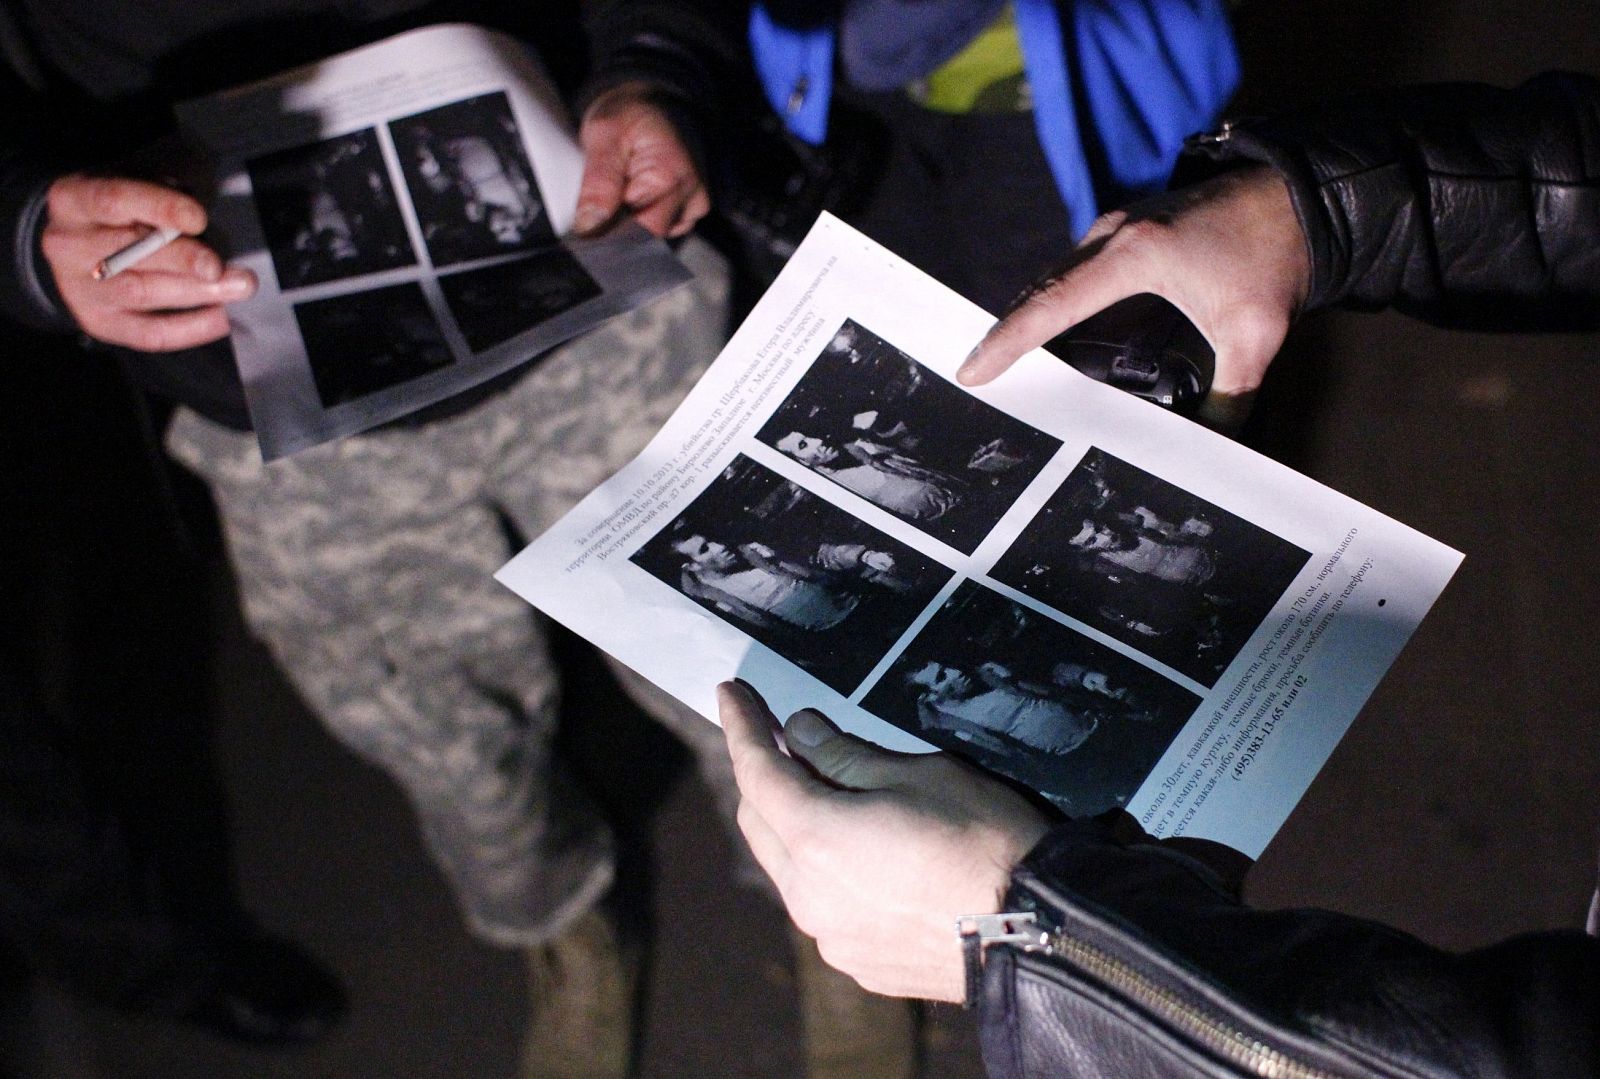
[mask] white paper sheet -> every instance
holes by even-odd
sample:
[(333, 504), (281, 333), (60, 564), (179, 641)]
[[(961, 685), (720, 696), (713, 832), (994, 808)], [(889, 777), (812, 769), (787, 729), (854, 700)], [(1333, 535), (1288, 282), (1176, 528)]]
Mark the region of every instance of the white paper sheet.
[(845, 729), (897, 750), (949, 749), (1028, 784), (1076, 815), (1124, 805), (1155, 836), (1198, 835), (1259, 856), (1461, 561), (1459, 553), (1191, 422), (1088, 379), (1039, 350), (992, 384), (968, 392), (953, 375), (993, 318), (840, 222), (825, 215), (682, 407), (641, 455), (502, 569), (497, 577), (535, 605), (714, 720), (714, 685), (737, 675), (762, 693), (780, 716), (817, 706)]
[(264, 458), (272, 459), (400, 417), (469, 389), (688, 279), (689, 274), (663, 243), (632, 223), (593, 240), (564, 239), (574, 214), (583, 163), (562, 104), (536, 58), (512, 39), (475, 26), (446, 25), (414, 31), (248, 86), (179, 106), (179, 124), (216, 173), (211, 225), (231, 262), (255, 271), (261, 287), (252, 299), (229, 307), (233, 347)]

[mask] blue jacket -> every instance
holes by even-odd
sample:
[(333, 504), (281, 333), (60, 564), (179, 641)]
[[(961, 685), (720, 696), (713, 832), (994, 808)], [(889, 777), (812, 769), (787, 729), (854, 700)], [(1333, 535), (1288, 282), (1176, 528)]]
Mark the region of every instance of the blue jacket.
[[(1116, 184), (1141, 193), (1163, 188), (1186, 136), (1212, 126), (1238, 82), (1240, 67), (1222, 0), (1013, 0), (1026, 74), (1032, 88), (1037, 135), (1069, 215), (1074, 239), (1083, 236), (1099, 212), (1085, 151), (1084, 123), (1090, 125)], [(832, 27), (800, 29), (779, 25), (757, 2), (749, 26), (751, 46), (767, 99), (795, 136), (815, 145), (825, 140), (833, 80), (835, 32)], [(1076, 101), (1068, 57), (1075, 59), (1085, 101)]]

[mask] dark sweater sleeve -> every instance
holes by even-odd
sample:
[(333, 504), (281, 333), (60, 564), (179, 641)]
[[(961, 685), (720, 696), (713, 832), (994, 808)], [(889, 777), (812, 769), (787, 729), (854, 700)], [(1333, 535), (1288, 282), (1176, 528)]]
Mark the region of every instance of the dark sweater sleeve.
[(72, 332), (77, 325), (64, 306), (38, 245), (46, 214), (46, 192), (56, 177), (67, 171), (42, 129), (32, 121), (25, 96), (13, 96), (10, 116), (0, 123), (0, 245), (0, 315), (22, 324), (46, 332)]
[(1312, 271), (1307, 309), (1339, 304), (1375, 307), (1393, 304), (1438, 321), (1519, 328), (1541, 325), (1593, 325), (1600, 316), (1600, 92), (1600, 81), (1578, 74), (1548, 73), (1510, 90), (1476, 84), (1435, 85), (1372, 93), (1267, 119), (1236, 122), (1219, 134), (1196, 138), (1179, 174), (1180, 181), (1242, 161), (1268, 162), (1284, 176), (1307, 239)]
[(1254, 911), (1228, 893), (1198, 864), (1156, 845), (1122, 845), (1092, 821), (1056, 829), (1028, 856), (1016, 876), (1007, 909), (1034, 909), (1054, 932), (1052, 948), (1028, 953), (1010, 945), (990, 949), (981, 1008), (985, 1058), (993, 1075), (1169, 1074), (1148, 1065), (1187, 1061), (1196, 1074), (1249, 1074), (1241, 1059), (1279, 1060), (1280, 1073), (1503, 1077), (1600, 1075), (1600, 943), (1575, 931), (1527, 935), (1464, 954), (1445, 952), (1390, 927), (1322, 910)]

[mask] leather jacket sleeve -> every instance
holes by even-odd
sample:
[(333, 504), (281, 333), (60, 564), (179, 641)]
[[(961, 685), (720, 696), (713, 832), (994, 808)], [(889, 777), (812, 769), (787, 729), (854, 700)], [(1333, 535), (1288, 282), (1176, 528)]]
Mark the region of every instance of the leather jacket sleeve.
[(1600, 83), (1584, 75), (1549, 72), (1510, 90), (1477, 84), (1436, 85), (1373, 93), (1269, 119), (1234, 122), (1217, 133), (1195, 137), (1177, 176), (1180, 182), (1239, 161), (1267, 162), (1283, 175), (1305, 232), (1312, 268), (1307, 310), (1341, 303), (1369, 307), (1394, 305), (1436, 321), (1500, 328), (1581, 327), (1600, 323)]
[(76, 324), (61, 300), (38, 247), (46, 209), (46, 193), (58, 172), (35, 159), (19, 144), (0, 148), (0, 246), (0, 314), (33, 329), (64, 333), (76, 330)]
[(1034, 1076), (1474, 1076), (1591, 1076), (1600, 1074), (1600, 942), (1573, 931), (1521, 936), (1472, 953), (1450, 954), (1384, 925), (1319, 910), (1256, 911), (1236, 900), (1203, 865), (1156, 843), (1123, 845), (1097, 822), (1073, 822), (1048, 835), (1016, 872), (1005, 909), (1034, 912), (1039, 920), (1032, 943), (990, 946), (979, 1007), (985, 1063), (994, 1079)]
[(68, 171), (69, 155), (60, 148), (57, 134), (44, 123), (40, 96), (0, 63), (0, 89), (11, 107), (0, 121), (0, 315), (37, 330), (71, 333), (77, 325), (61, 300), (38, 247), (46, 210), (46, 193), (56, 177)]

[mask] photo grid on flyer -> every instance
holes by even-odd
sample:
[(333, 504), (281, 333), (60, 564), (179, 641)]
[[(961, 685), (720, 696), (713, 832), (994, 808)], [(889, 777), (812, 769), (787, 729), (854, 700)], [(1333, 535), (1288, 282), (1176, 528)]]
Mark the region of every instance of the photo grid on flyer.
[(1156, 835), (1204, 835), (1254, 855), (1270, 839), (1460, 561), (1456, 552), (1194, 424), (1084, 378), (1040, 351), (976, 392), (955, 385), (954, 370), (993, 320), (838, 221), (825, 217), (695, 391), (646, 452), (501, 572), (503, 582), (710, 717), (715, 683), (737, 675), (763, 693), (779, 715), (816, 706), (848, 730), (897, 750), (948, 749), (1030, 785), (1073, 814), (1123, 806)]
[(478, 27), (446, 24), (413, 31), (259, 83), (180, 105), (180, 124), (213, 161), (221, 184), (210, 213), (234, 264), (253, 270), (261, 286), (255, 296), (230, 308), (234, 352), (264, 459), (270, 460), (392, 420), (473, 388), (687, 280), (690, 275), (665, 245), (634, 224), (592, 239), (564, 239), (573, 218), (582, 163), (564, 106), (535, 57), (510, 39)]

